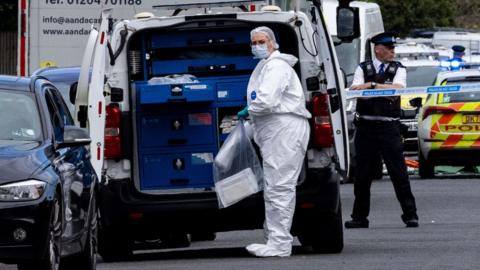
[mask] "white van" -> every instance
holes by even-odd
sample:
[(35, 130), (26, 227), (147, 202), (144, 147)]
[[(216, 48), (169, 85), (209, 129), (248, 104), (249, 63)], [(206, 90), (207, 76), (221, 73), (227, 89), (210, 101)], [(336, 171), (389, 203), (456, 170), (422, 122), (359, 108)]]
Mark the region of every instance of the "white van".
[(329, 32), (332, 36), (334, 40), (340, 66), (345, 74), (346, 76), (347, 85), (350, 85), (353, 80), (353, 76), (358, 64), (368, 59), (372, 59), (374, 56), (372, 53), (372, 46), (370, 43), (370, 38), (384, 31), (384, 26), (381, 11), (379, 5), (375, 3), (364, 2), (360, 1), (354, 1), (350, 3), (350, 7), (357, 8), (359, 13), (358, 18), (360, 36), (350, 41), (342, 41), (337, 38), (337, 23), (336, 10), (339, 4), (337, 0), (322, 0), (322, 7)]
[(480, 33), (467, 32), (459, 31), (440, 31), (434, 33), (432, 41), (432, 45), (435, 47), (441, 46), (450, 49), (455, 45), (461, 45), (465, 47), (465, 57), (464, 57), (467, 62), (470, 62), (469, 55), (480, 55)]
[[(102, 178), (99, 202), (101, 217), (99, 233), (99, 252), (105, 260), (123, 259), (131, 255), (136, 243), (160, 239), (163, 244), (170, 247), (188, 246), (190, 238), (214, 240), (214, 232), (262, 228), (264, 217), (263, 195), (259, 193), (225, 209), (219, 209), (212, 174), (212, 161), (228, 134), (223, 128), (222, 121), (234, 115), (246, 105), (246, 87), (251, 73), (257, 62), (251, 54), (249, 33), (255, 27), (266, 25), (274, 31), (282, 52), (295, 55), (300, 60), (294, 67), (301, 80), (309, 110), (313, 116), (310, 122), (312, 132), (303, 172), (298, 180), (296, 206), (292, 233), (298, 237), (302, 245), (311, 246), (316, 252), (340, 252), (343, 247), (343, 229), (339, 187), (341, 175), (346, 176), (349, 164), (348, 141), (345, 109), (344, 86), (333, 43), (324, 23), (319, 0), (314, 0), (309, 8), (312, 20), (303, 13), (295, 10), (281, 11), (275, 8), (259, 11), (236, 11), (183, 16), (181, 13), (163, 17), (145, 16), (139, 19), (117, 21), (110, 29), (106, 10), (97, 36), (93, 33), (87, 46), (76, 96), (76, 122), (90, 128), (92, 157), (100, 168)], [(161, 83), (185, 74), (195, 75), (196, 81)], [(340, 20), (354, 16), (355, 11), (347, 7), (339, 10)], [(344, 38), (353, 38), (359, 31), (349, 31), (338, 34)], [(88, 73), (92, 61), (91, 81), (88, 86)], [(185, 6), (169, 7), (178, 10), (189, 8)], [(357, 29), (352, 23), (348, 29)]]

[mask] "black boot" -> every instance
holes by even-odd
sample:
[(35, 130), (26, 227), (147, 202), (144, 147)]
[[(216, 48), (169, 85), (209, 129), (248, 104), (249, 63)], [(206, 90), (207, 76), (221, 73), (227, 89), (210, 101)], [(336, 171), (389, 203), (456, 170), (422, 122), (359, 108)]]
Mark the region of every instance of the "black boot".
[(367, 228), (369, 227), (369, 223), (368, 219), (353, 219), (349, 221), (346, 221), (345, 224), (345, 228), (349, 228), (347, 229), (354, 228)]

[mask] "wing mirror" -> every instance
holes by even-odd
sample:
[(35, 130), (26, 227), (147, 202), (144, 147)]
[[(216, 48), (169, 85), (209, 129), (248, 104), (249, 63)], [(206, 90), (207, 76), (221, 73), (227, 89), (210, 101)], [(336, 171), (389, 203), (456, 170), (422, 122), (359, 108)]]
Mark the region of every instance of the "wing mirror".
[(346, 42), (350, 42), (354, 39), (360, 37), (359, 20), (359, 12), (358, 8), (348, 7), (350, 6), (344, 6), (340, 5), (337, 9), (337, 37), (341, 40)]
[(63, 140), (62, 142), (58, 143), (57, 148), (74, 147), (78, 146), (82, 146), (90, 144), (91, 140), (87, 130), (76, 126), (68, 125), (64, 127)]
[(422, 107), (422, 99), (421, 97), (417, 97), (409, 100), (409, 104), (413, 107), (417, 108), (417, 109), (421, 107)]

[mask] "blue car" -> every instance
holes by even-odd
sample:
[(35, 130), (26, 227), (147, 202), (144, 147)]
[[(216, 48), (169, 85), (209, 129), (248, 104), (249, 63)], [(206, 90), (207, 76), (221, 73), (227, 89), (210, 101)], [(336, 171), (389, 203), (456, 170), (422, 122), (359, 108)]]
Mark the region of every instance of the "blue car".
[(97, 209), (96, 198), (98, 186), (98, 178), (89, 160), (89, 153), (86, 147), (91, 141), (86, 130), (76, 127), (61, 94), (51, 82), (41, 77), (22, 78), (9, 76), (0, 76), (0, 114), (2, 118), (0, 122), (0, 262), (10, 264), (18, 264), (18, 269), (55, 270), (64, 264), (69, 265), (67, 269), (94, 270), (96, 265), (97, 223)]

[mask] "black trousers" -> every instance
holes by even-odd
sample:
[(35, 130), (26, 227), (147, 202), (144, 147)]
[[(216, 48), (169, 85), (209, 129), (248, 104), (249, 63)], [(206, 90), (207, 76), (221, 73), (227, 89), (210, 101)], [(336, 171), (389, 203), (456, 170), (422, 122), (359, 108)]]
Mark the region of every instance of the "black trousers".
[(411, 190), (407, 169), (404, 159), (403, 152), (403, 144), (400, 131), (400, 123), (397, 121), (381, 121), (361, 120), (356, 124), (357, 128), (355, 138), (356, 158), (356, 178), (354, 184), (354, 193), (355, 197), (353, 211), (351, 215), (353, 219), (367, 219), (370, 209), (370, 188), (372, 183), (376, 161), (378, 161), (380, 155), (383, 159), (394, 187), (395, 193), (403, 212), (402, 219), (414, 218), (418, 219), (416, 206), (414, 197)]

